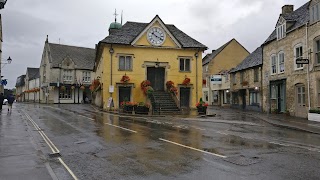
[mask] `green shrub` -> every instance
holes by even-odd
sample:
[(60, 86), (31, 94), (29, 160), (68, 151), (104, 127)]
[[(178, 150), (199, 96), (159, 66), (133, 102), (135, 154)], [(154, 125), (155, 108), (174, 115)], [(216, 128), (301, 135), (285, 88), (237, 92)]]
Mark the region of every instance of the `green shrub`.
[(313, 109), (309, 110), (309, 113), (315, 113), (320, 114), (320, 109)]

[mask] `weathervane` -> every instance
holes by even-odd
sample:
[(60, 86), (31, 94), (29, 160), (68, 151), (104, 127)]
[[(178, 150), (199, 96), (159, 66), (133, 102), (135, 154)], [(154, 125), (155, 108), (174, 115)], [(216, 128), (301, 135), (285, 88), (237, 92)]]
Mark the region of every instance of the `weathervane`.
[(113, 14), (115, 17), (115, 22), (117, 22), (117, 18), (118, 14), (117, 15), (116, 10), (115, 8), (115, 13)]

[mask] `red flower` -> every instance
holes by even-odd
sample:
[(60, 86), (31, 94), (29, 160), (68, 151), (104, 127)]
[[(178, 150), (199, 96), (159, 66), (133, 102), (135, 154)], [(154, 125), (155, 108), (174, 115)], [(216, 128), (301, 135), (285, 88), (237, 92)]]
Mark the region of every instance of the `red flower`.
[(203, 79), (203, 85), (206, 85), (206, 79)]
[(122, 83), (126, 83), (130, 81), (130, 80), (129, 76), (125, 75), (123, 77), (122, 75), (121, 81)]
[(186, 77), (183, 82), (182, 84), (185, 85), (189, 85), (191, 80), (189, 79), (191, 78)]

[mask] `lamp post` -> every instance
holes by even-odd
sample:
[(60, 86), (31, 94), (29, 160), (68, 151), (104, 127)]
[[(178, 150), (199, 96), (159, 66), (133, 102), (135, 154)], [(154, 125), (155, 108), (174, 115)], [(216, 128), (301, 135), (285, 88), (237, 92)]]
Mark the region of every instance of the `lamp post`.
[(6, 61), (0, 61), (2, 62), (0, 63), (4, 65), (1, 65), (0, 73), (1, 81), (0, 85), (1, 89), (2, 94), (4, 91), (3, 84), (2, 80), (3, 82), (2, 77), (4, 76), (1, 76), (2, 68), (7, 64), (11, 64), (12, 60), (10, 56), (9, 57)]
[(199, 55), (197, 51), (194, 56), (196, 57), (196, 103), (198, 100), (198, 60), (197, 60)]

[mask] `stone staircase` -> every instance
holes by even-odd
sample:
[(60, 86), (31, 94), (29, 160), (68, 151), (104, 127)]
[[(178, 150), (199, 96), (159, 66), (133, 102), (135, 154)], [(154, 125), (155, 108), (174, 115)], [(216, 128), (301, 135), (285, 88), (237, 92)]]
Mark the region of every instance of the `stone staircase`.
[(157, 91), (153, 92), (150, 98), (151, 102), (153, 106), (153, 110), (154, 114), (180, 114), (181, 112), (179, 108), (177, 106), (173, 98), (169, 92), (161, 91)]

